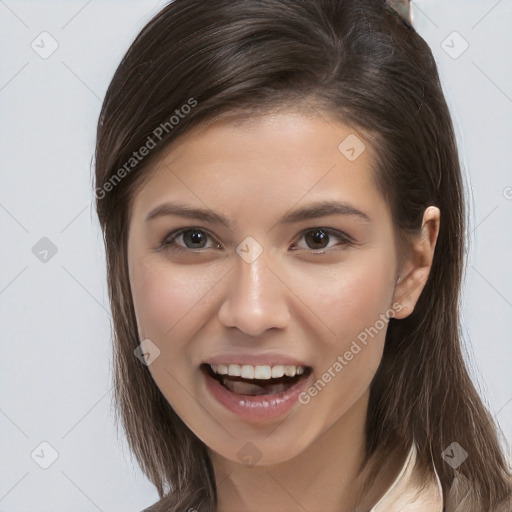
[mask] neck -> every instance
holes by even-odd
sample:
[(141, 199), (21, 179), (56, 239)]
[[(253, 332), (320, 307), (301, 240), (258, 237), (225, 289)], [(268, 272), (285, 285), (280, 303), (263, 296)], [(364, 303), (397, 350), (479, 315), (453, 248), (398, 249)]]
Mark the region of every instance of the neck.
[(400, 469), (402, 460), (397, 460), (392, 472), (387, 471), (386, 476), (373, 485), (371, 495), (361, 500), (365, 472), (358, 473), (364, 456), (365, 444), (365, 424), (369, 395), (365, 394), (332, 426), (319, 438), (302, 452), (293, 458), (279, 464), (263, 466), (246, 466), (224, 458), (214, 452), (210, 452), (216, 476), (218, 496), (218, 512), (262, 512), (281, 512), (285, 510), (291, 512), (367, 512), (389, 486)]

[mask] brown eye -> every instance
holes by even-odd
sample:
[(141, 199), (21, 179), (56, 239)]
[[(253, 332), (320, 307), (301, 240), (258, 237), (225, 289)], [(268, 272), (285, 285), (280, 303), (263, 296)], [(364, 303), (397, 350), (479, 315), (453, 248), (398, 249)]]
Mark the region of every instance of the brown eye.
[(313, 249), (321, 249), (325, 248), (329, 241), (330, 235), (325, 231), (321, 229), (317, 229), (319, 230), (310, 231), (305, 235), (305, 239), (309, 247)]
[[(203, 248), (206, 241), (206, 237), (204, 233), (200, 231), (196, 230), (189, 230), (182, 233), (184, 243), (188, 247), (193, 249), (198, 248)], [(190, 246), (188, 245), (190, 242)]]
[(314, 250), (323, 250), (329, 248), (329, 242), (334, 238), (341, 242), (331, 245), (345, 246), (353, 245), (353, 241), (345, 234), (339, 231), (323, 228), (314, 228), (303, 232), (301, 238), (304, 238), (306, 242), (307, 248)]
[[(186, 229), (182, 229), (167, 236), (165, 240), (162, 242), (161, 247), (164, 248), (182, 250), (188, 250), (214, 248), (214, 246), (207, 247), (206, 244), (210, 235), (204, 231), (196, 228), (190, 228)], [(181, 244), (176, 242), (181, 239)], [(214, 244), (218, 247), (219, 247), (219, 244)]]

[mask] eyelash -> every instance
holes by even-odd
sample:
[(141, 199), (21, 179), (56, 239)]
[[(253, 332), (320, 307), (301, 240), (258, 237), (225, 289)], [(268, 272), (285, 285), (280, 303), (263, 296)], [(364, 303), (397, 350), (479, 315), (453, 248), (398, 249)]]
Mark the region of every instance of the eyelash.
[[(211, 248), (198, 248), (196, 249), (190, 248), (176, 244), (176, 239), (187, 232), (199, 232), (209, 237), (213, 238), (208, 232), (202, 229), (190, 227), (180, 229), (167, 235), (157, 249), (160, 250), (160, 249), (177, 251), (196, 252), (195, 253), (204, 251)], [(349, 236), (342, 232), (334, 229), (319, 227), (309, 228), (301, 232), (300, 237), (301, 238), (309, 233), (312, 233), (321, 231), (325, 233), (330, 237), (337, 237), (341, 242), (342, 249), (354, 246), (355, 242)], [(332, 248), (317, 249), (309, 249), (310, 252), (314, 254), (323, 254), (332, 250)]]

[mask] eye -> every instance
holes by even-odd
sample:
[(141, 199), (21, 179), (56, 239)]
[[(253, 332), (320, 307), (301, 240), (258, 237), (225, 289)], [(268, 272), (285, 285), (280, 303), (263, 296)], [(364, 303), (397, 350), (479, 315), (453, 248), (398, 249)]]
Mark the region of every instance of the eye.
[(332, 237), (336, 238), (342, 242), (336, 245), (349, 246), (354, 245), (354, 241), (349, 236), (342, 232), (336, 230), (324, 228), (312, 228), (302, 233), (301, 238), (304, 237), (309, 248), (315, 250), (315, 251), (320, 250), (319, 254), (323, 253), (325, 249), (329, 249), (328, 243)]
[[(159, 248), (174, 250), (200, 250), (212, 248), (221, 249), (222, 245), (216, 242), (209, 246), (207, 245), (207, 241), (210, 236), (208, 232), (198, 228), (184, 228), (170, 234), (164, 239)], [(319, 254), (323, 254), (329, 247), (330, 238), (336, 238), (340, 243), (332, 245), (339, 245), (343, 247), (355, 245), (353, 240), (346, 234), (337, 230), (325, 228), (313, 228), (305, 231), (301, 234), (301, 238), (305, 238), (308, 248)], [(297, 246), (294, 244), (291, 249), (297, 250)], [(177, 242), (181, 240), (181, 244)]]
[[(193, 249), (221, 248), (221, 245), (217, 243), (213, 246), (207, 247), (205, 244), (207, 239), (210, 235), (203, 230), (196, 228), (185, 228), (187, 229), (182, 229), (171, 234), (165, 238), (160, 247), (165, 248), (181, 250)], [(176, 243), (178, 239), (182, 239), (182, 243)]]

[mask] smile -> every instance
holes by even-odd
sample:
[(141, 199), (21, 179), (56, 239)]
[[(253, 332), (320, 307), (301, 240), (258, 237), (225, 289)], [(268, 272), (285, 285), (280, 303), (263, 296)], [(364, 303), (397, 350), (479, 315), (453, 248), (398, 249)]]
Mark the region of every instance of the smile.
[(256, 366), (232, 364), (226, 365), (220, 364), (214, 365), (202, 364), (200, 368), (206, 380), (206, 385), (211, 395), (218, 402), (231, 411), (248, 420), (266, 420), (281, 416), (290, 410), (298, 401), (298, 396), (305, 387), (313, 368), (289, 365), (260, 365)]

